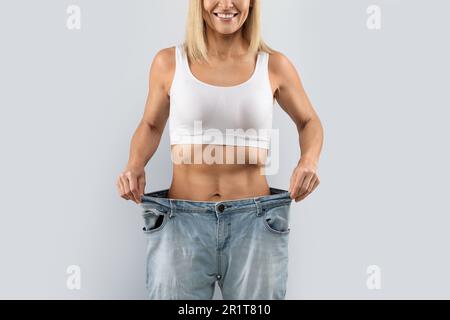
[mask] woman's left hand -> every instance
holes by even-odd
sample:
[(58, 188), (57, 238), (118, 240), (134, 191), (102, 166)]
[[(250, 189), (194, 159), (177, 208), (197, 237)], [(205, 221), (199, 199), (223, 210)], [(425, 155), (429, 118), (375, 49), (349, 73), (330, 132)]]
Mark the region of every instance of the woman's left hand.
[(298, 202), (302, 200), (308, 196), (320, 183), (319, 178), (316, 172), (316, 166), (313, 162), (305, 160), (300, 159), (299, 163), (294, 170), (290, 180), (290, 184), (289, 191), (291, 194), (291, 198)]

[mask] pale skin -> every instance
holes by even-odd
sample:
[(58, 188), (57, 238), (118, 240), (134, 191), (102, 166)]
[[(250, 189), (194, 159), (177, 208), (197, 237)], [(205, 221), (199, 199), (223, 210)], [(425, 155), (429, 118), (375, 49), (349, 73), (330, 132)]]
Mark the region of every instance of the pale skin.
[[(251, 77), (255, 66), (256, 57), (249, 56), (246, 49), (248, 45), (242, 37), (241, 28), (248, 15), (253, 0), (203, 0), (203, 17), (207, 24), (208, 56), (211, 61), (211, 65), (189, 62), (192, 74), (198, 79), (206, 83), (219, 86), (233, 86), (244, 82)], [(296, 202), (301, 201), (313, 192), (319, 184), (317, 168), (323, 141), (323, 129), (320, 121), (304, 90), (300, 77), (294, 66), (284, 54), (276, 52), (269, 57), (269, 77), (273, 96), (282, 109), (286, 112), (295, 124), (298, 132), (301, 155), (292, 173), (288, 189)], [(125, 199), (140, 203), (140, 196), (145, 193), (146, 179), (144, 168), (157, 149), (169, 116), (170, 100), (169, 92), (175, 72), (175, 47), (161, 49), (153, 59), (150, 70), (148, 95), (143, 116), (132, 138), (128, 163), (117, 179), (117, 189), (120, 196)], [(250, 147), (219, 146), (225, 156), (232, 150), (235, 154), (243, 150), (246, 156), (245, 163), (221, 164), (189, 164), (172, 162), (173, 168), (172, 182), (169, 189), (169, 198), (202, 201), (219, 201), (253, 197), (270, 194), (269, 187), (265, 176), (261, 174), (261, 169), (264, 165), (264, 152), (259, 156), (256, 162), (249, 162)], [(238, 12), (237, 17), (230, 22), (221, 21), (213, 12)], [(172, 145), (171, 152), (177, 152), (182, 145)], [(200, 150), (204, 150), (208, 145), (203, 145)]]

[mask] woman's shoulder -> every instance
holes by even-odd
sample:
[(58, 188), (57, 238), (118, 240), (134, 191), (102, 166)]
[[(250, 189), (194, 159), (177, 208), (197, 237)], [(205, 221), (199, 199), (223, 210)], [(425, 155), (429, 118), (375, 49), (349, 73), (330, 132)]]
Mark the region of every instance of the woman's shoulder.
[(153, 58), (150, 69), (150, 74), (151, 79), (166, 88), (169, 88), (175, 73), (176, 63), (175, 50), (175, 46), (163, 48), (158, 51)]
[(269, 65), (274, 68), (282, 68), (289, 64), (290, 62), (287, 56), (281, 52), (272, 49), (269, 53), (268, 51), (267, 53), (269, 56)]
[(292, 72), (293, 65), (289, 58), (286, 55), (279, 51), (273, 50), (269, 53), (269, 67), (270, 71), (274, 74), (284, 74), (287, 72)]
[(176, 66), (176, 59), (175, 54), (176, 46), (172, 46), (170, 47), (162, 48), (156, 53), (151, 64), (151, 68), (156, 70), (157, 73), (161, 75), (164, 74), (173, 74)]
[(153, 62), (161, 65), (164, 66), (170, 65), (171, 63), (175, 61), (175, 54), (176, 46), (173, 46), (169, 47), (163, 48), (158, 51), (154, 57)]

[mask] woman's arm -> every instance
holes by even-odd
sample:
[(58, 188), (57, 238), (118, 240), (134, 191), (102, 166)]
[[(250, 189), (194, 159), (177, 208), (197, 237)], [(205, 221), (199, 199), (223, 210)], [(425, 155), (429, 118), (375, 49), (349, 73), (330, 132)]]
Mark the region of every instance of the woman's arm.
[(275, 98), (280, 106), (290, 117), (296, 125), (299, 136), (299, 143), (301, 151), (300, 159), (291, 177), (289, 190), (293, 199), (297, 202), (303, 199), (313, 191), (319, 183), (319, 179), (316, 172), (322, 146), (323, 142), (323, 129), (320, 120), (308, 98), (296, 69), (286, 56), (281, 53), (277, 52), (271, 55), (269, 66), (270, 72), (277, 86), (275, 93)]
[(173, 76), (175, 65), (173, 48), (169, 48), (161, 50), (157, 53), (151, 65), (149, 77), (149, 88), (143, 116), (135, 132), (132, 137), (131, 142), (128, 164), (117, 180), (117, 186), (120, 196), (125, 199), (140, 203), (140, 197), (144, 192), (146, 182), (144, 168), (155, 152), (158, 146), (168, 118), (169, 114), (170, 101), (168, 93)]

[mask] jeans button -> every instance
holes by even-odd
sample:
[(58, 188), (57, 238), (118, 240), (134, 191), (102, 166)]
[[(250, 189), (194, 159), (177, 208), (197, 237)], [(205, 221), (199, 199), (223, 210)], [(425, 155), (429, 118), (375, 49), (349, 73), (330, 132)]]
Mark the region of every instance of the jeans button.
[(218, 207), (218, 210), (221, 212), (223, 212), (225, 208), (225, 205), (224, 204), (220, 204)]

